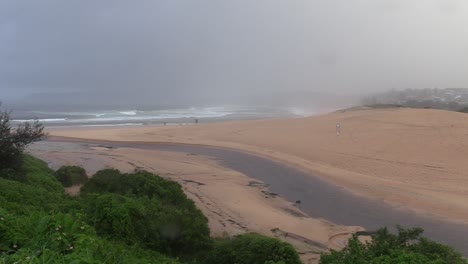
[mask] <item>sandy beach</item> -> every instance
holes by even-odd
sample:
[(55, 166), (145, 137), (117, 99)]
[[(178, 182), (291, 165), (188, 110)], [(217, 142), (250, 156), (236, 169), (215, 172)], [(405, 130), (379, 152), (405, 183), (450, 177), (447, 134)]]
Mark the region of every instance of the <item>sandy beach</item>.
[[(306, 264), (400, 262), (468, 262), (468, 0), (406, 1), (387, 0), (313, 1), (133, 1), (59, 1), (26, 1), (4, 0), (0, 2), (0, 152), (0, 173), (6, 187), (0, 200), (0, 220), (15, 220), (6, 242), (0, 241), (0, 255), (5, 263), (22, 260), (122, 262), (166, 262), (229, 263), (299, 263), (298, 257)], [(113, 168), (123, 172), (102, 175), (112, 193), (84, 194), (98, 179), (95, 172)], [(46, 233), (36, 227), (46, 217), (54, 221), (57, 233)], [(54, 177), (66, 187), (52, 188), (43, 177)], [(66, 164), (83, 168), (60, 168)], [(64, 237), (73, 233), (73, 240)]]
[[(264, 182), (250, 178), (243, 174), (223, 166), (216, 160), (211, 157), (192, 153), (176, 152), (168, 150), (142, 149), (135, 147), (110, 147), (110, 145), (68, 142), (44, 141), (35, 144), (28, 150), (33, 154), (48, 162), (50, 167), (57, 168), (63, 165), (78, 165), (84, 167), (90, 175), (101, 169), (108, 168), (116, 168), (125, 172), (130, 172), (136, 169), (148, 170), (180, 183), (188, 197), (192, 199), (208, 218), (211, 235), (215, 237), (230, 236), (248, 232), (255, 232), (270, 236), (277, 237), (290, 243), (298, 250), (304, 263), (318, 263), (319, 254), (330, 249), (341, 249), (353, 232), (364, 230), (357, 226), (343, 226), (332, 223), (324, 219), (310, 217), (299, 208), (276, 193), (272, 193)], [(77, 195), (79, 191), (79, 185), (67, 189), (71, 195)]]
[[(270, 120), (243, 121), (212, 124), (202, 124), (185, 126), (153, 127), (73, 129), (59, 129), (50, 131), (50, 135), (57, 136), (120, 141), (161, 142), (173, 142), (208, 145), (232, 148), (271, 158), (294, 166), (362, 196), (398, 207), (410, 209), (419, 213), (462, 223), (468, 223), (468, 204), (465, 202), (468, 194), (467, 176), (468, 166), (466, 159), (468, 155), (468, 118), (466, 114), (438, 110), (418, 109), (372, 109), (374, 110), (345, 111), (306, 118)], [(336, 136), (335, 127), (338, 122), (341, 126), (341, 136)]]
[[(90, 175), (99, 169), (113, 167), (125, 171), (145, 169), (179, 182), (186, 193), (208, 217), (212, 236), (234, 235), (245, 232), (255, 232), (278, 237), (292, 243), (299, 250), (305, 263), (317, 263), (321, 251), (341, 248), (353, 232), (363, 230), (362, 226), (372, 228), (399, 223), (409, 226), (425, 226), (428, 235), (462, 250), (468, 221), (468, 206), (465, 202), (468, 194), (465, 172), (468, 167), (463, 159), (467, 156), (468, 115), (448, 111), (405, 109), (344, 111), (306, 118), (261, 120), (174, 126), (63, 128), (49, 130), (50, 140), (36, 144), (31, 150), (33, 154), (47, 161), (53, 169), (63, 165), (79, 165), (85, 167)], [(254, 155), (236, 165), (229, 164), (231, 154), (213, 154), (202, 150), (211, 146)], [(304, 176), (290, 175), (288, 169), (275, 180), (272, 174), (283, 168), (272, 167), (265, 171), (270, 165), (255, 160), (254, 156), (288, 166), (302, 172)], [(296, 196), (294, 189), (307, 203), (299, 209), (293, 202)], [(314, 177), (331, 185), (329, 192), (322, 192)], [(336, 123), (341, 125), (341, 135), (336, 134)], [(68, 191), (75, 194), (80, 190), (75, 187)], [(184, 147), (176, 147), (178, 143), (188, 144)], [(240, 157), (231, 158), (235, 164)], [(270, 187), (264, 182), (275, 183)], [(250, 178), (255, 174), (261, 178)], [(352, 198), (346, 191), (357, 197)]]

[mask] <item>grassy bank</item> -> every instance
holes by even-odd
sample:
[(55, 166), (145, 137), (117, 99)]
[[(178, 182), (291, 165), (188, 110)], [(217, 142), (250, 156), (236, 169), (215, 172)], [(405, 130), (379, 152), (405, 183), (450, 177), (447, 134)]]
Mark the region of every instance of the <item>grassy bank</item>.
[[(246, 234), (232, 238), (210, 239), (207, 219), (184, 194), (179, 184), (144, 171), (129, 174), (110, 169), (99, 171), (89, 180), (83, 177), (86, 173), (77, 167), (66, 167), (54, 172), (42, 161), (26, 155), (23, 162), (22, 176), (17, 179), (0, 177), (0, 263), (121, 263), (252, 264), (300, 264), (299, 256), (292, 246), (276, 239), (254, 234)], [(383, 228), (373, 234), (371, 242), (363, 243), (354, 236), (343, 250), (323, 254), (320, 263), (325, 264), (359, 263), (400, 264), (420, 263), (443, 264), (467, 264), (466, 260), (451, 248), (422, 237), (422, 229), (399, 229), (396, 235)], [(63, 186), (78, 180), (84, 184), (79, 197), (71, 197), (65, 194)]]
[(99, 172), (86, 182), (79, 197), (73, 198), (65, 194), (64, 189), (59, 180), (63, 175), (63, 170), (56, 173), (47, 167), (44, 162), (25, 155), (21, 180), (9, 179), (0, 177), (0, 263), (227, 263), (300, 263), (296, 251), (289, 245), (278, 240), (253, 234), (249, 234), (231, 239), (214, 240), (209, 237), (209, 231), (206, 218), (184, 194), (180, 185), (147, 172), (140, 172), (125, 174), (115, 170), (104, 170)]

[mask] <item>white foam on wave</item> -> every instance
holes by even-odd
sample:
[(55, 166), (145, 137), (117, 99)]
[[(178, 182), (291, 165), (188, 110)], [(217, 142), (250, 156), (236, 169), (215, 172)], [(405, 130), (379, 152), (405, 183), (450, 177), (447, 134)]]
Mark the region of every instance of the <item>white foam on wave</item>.
[(125, 115), (130, 115), (132, 116), (137, 115), (137, 111), (136, 110), (132, 110), (130, 111), (121, 111), (118, 113)]
[(65, 118), (45, 118), (43, 119), (14, 119), (11, 121), (16, 122), (33, 122), (37, 120), (37, 121), (42, 122), (64, 122), (68, 120)]
[[(52, 112), (36, 111), (32, 113), (39, 113), (44, 116), (50, 115), (54, 118), (40, 118), (39, 121), (45, 123), (49, 123), (58, 122), (78, 124), (79, 123), (90, 123), (94, 125), (97, 123), (120, 122), (125, 123), (132, 122), (158, 120), (175, 119), (206, 118), (210, 118), (223, 117), (234, 113), (236, 111), (229, 111), (222, 107), (197, 108), (191, 107), (193, 108), (188, 108), (160, 110), (150, 110), (146, 111), (134, 110), (111, 110), (95, 112)], [(25, 118), (25, 119), (14, 120), (18, 122), (30, 122), (35, 120), (33, 119)]]
[(92, 124), (78, 125), (81, 127), (106, 127), (123, 126), (141, 126), (145, 124), (141, 123), (119, 123), (117, 124)]
[(279, 109), (282, 111), (258, 108), (260, 109), (234, 106), (227, 106), (225, 107), (196, 107), (172, 109), (152, 110), (133, 110), (129, 109), (86, 111), (58, 112), (50, 111), (33, 112), (18, 122), (24, 122), (33, 121), (32, 119), (36, 114), (40, 113), (40, 121), (46, 124), (55, 125), (91, 125), (93, 126), (102, 124), (109, 125), (144, 123), (153, 121), (166, 122), (174, 121), (178, 123), (185, 122), (192, 123), (193, 119), (214, 118), (222, 118), (232, 116), (232, 118), (241, 118), (245, 117), (249, 118), (253, 117), (279, 115), (282, 113), (294, 113), (298, 116), (308, 115), (300, 109)]
[(317, 114), (313, 111), (307, 110), (305, 109), (292, 107), (287, 109), (291, 114), (301, 117), (306, 117), (311, 116)]
[(210, 118), (223, 117), (232, 113), (228, 112), (200, 111), (189, 111), (185, 110), (179, 111), (161, 110), (163, 111), (141, 111), (137, 114), (133, 115), (124, 115), (108, 114), (101, 116), (93, 118), (73, 119), (68, 120), (68, 122), (76, 123), (81, 122), (99, 122), (132, 121), (146, 121), (150, 120), (171, 119), (197, 118)]

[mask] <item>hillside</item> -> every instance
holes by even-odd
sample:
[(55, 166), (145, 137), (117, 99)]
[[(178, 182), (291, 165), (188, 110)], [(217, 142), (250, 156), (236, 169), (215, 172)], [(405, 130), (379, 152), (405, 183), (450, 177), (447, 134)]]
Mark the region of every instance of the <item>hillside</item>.
[[(236, 258), (226, 256), (227, 252), (234, 251), (249, 263), (253, 263), (251, 259), (260, 259), (262, 263), (300, 263), (298, 255), (292, 246), (279, 240), (254, 234), (247, 234), (232, 238), (227, 238), (215, 241), (209, 237), (209, 231), (206, 218), (185, 195), (178, 183), (164, 179), (147, 172), (136, 172), (128, 175), (112, 169), (98, 171), (83, 187), (79, 198), (72, 198), (65, 194), (64, 189), (56, 178), (63, 174), (56, 175), (44, 162), (26, 155), (23, 168), (24, 180), (13, 180), (4, 178), (0, 173), (0, 258), (2, 263), (159, 263), (163, 264), (190, 263), (220, 263), (218, 259), (227, 259), (224, 263), (240, 263)], [(253, 251), (245, 245), (255, 246), (259, 250)]]

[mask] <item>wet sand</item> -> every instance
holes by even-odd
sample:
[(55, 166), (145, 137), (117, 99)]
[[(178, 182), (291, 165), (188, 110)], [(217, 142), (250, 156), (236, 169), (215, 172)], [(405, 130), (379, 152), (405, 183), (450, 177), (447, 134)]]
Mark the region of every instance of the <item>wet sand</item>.
[[(468, 114), (426, 109), (370, 109), (366, 110), (339, 112), (306, 118), (244, 121), (174, 127), (155, 127), (149, 126), (130, 128), (99, 128), (50, 130), (51, 135), (59, 136), (133, 142), (166, 142), (196, 144), (232, 148), (276, 160), (320, 177), (324, 180), (364, 197), (393, 206), (407, 208), (422, 214), (430, 214), (444, 220), (468, 224), (468, 162)], [(341, 123), (341, 136), (336, 136), (335, 127), (337, 123)]]
[(59, 141), (79, 142), (89, 144), (98, 144), (113, 148), (125, 148), (179, 152), (189, 154), (213, 157), (224, 166), (268, 184), (269, 193), (280, 195), (293, 203), (300, 199), (300, 209), (313, 217), (323, 218), (337, 224), (352, 226), (362, 226), (369, 230), (375, 229), (384, 226), (392, 227), (398, 224), (404, 227), (412, 227), (417, 226), (425, 229), (425, 236), (440, 242), (451, 245), (468, 256), (468, 224), (457, 224), (427, 216), (402, 208), (396, 208), (384, 203), (358, 196), (345, 189), (329, 183), (315, 176), (281, 163), (258, 156), (231, 149), (198, 145), (178, 144), (115, 142), (105, 141), (56, 138), (52, 137), (51, 141)]
[[(260, 180), (249, 177), (225, 166), (221, 159), (205, 155), (199, 150), (195, 153), (187, 150), (138, 146), (125, 145), (113, 146), (103, 142), (97, 144), (73, 142), (62, 142), (42, 141), (34, 144), (29, 148), (29, 152), (47, 162), (51, 168), (56, 169), (64, 165), (77, 165), (83, 167), (89, 175), (93, 175), (97, 170), (108, 168), (115, 168), (125, 172), (143, 169), (179, 183), (182, 187), (185, 193), (207, 217), (211, 235), (215, 237), (232, 236), (248, 232), (254, 232), (269, 236), (276, 237), (292, 244), (299, 252), (303, 263), (312, 264), (318, 263), (320, 253), (333, 249), (341, 249), (354, 232), (363, 230), (363, 227), (338, 225), (324, 219), (309, 216), (302, 210), (281, 196), (270, 191), (267, 184)], [(65, 189), (71, 195), (79, 195), (79, 185)]]

